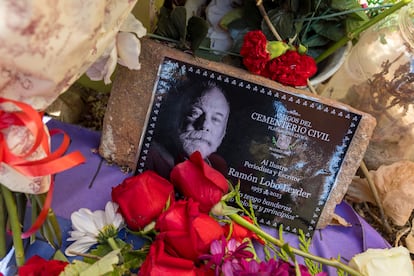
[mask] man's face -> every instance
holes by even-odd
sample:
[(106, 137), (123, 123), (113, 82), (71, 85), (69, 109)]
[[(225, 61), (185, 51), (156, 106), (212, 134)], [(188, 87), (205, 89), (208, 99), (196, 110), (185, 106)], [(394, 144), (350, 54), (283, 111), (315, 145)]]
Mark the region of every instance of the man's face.
[(193, 103), (189, 113), (186, 115), (182, 132), (180, 135), (180, 140), (183, 146), (184, 151), (189, 155), (198, 150), (204, 158), (217, 150), (225, 134), (229, 113), (229, 106), (224, 96), (220, 90), (216, 88), (207, 91)]

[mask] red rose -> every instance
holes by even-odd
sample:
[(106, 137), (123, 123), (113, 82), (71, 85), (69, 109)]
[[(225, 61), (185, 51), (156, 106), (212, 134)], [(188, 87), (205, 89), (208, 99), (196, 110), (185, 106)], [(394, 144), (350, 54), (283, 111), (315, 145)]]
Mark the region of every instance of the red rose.
[(260, 31), (249, 31), (244, 37), (243, 44), (241, 48), (240, 53), (243, 58), (243, 63), (250, 72), (261, 75), (266, 68), (266, 64), (270, 59), (270, 55), (267, 49), (267, 40), (264, 34)]
[(118, 204), (120, 212), (124, 218), (129, 228), (133, 230), (140, 230), (158, 217), (162, 212), (165, 207), (168, 200), (173, 201), (174, 199), (174, 187), (169, 181), (152, 171), (146, 171), (138, 175), (127, 178), (119, 185), (112, 189), (112, 200)]
[(166, 236), (164, 238), (166, 251), (172, 255), (195, 261), (197, 261), (199, 256), (208, 253), (211, 242), (220, 238), (223, 234), (223, 230), (221, 226), (218, 222), (208, 215), (199, 211), (199, 204), (190, 198), (188, 201), (178, 201), (159, 217), (156, 224), (156, 229)]
[(200, 210), (205, 213), (209, 212), (214, 205), (219, 202), (221, 198), (228, 190), (228, 183), (226, 178), (219, 172), (207, 164), (203, 159), (199, 151), (195, 151), (189, 158), (189, 159), (175, 166), (172, 170), (170, 176), (171, 181), (184, 196), (191, 198), (200, 203)]
[(23, 266), (19, 267), (18, 272), (18, 276), (50, 276), (59, 275), (69, 263), (67, 262), (56, 260), (47, 260), (37, 255), (34, 255), (28, 260), (26, 262)]
[(190, 260), (172, 256), (165, 252), (164, 247), (165, 249), (164, 238), (165, 234), (160, 233), (157, 237), (155, 241), (151, 244), (149, 252), (138, 273), (139, 276), (157, 276), (161, 275), (170, 276), (180, 275), (187, 276), (196, 276), (201, 274), (198, 268), (196, 268), (194, 262)]
[(309, 56), (304, 54), (300, 54), (296, 51), (287, 51), (286, 53), (278, 57), (271, 60), (268, 64), (267, 70), (270, 78), (276, 81), (285, 85), (296, 86), (307, 86), (307, 80), (311, 77), (317, 72), (317, 68), (316, 63), (313, 58)]

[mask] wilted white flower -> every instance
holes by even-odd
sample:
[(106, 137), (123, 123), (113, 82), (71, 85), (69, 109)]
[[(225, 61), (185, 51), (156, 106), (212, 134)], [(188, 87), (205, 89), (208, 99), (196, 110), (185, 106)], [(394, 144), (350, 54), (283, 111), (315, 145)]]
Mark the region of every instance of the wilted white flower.
[(65, 250), (65, 254), (69, 256), (74, 256), (71, 252), (86, 253), (91, 246), (107, 238), (116, 236), (118, 228), (123, 224), (123, 217), (117, 212), (119, 205), (110, 201), (105, 205), (105, 211), (99, 210), (93, 212), (86, 208), (82, 208), (71, 214), (72, 228), (75, 230), (70, 232), (71, 237), (66, 240), (71, 241), (75, 241)]
[(141, 50), (141, 45), (139, 39), (146, 35), (146, 30), (140, 21), (135, 18), (133, 14), (130, 13), (121, 27), (116, 37), (116, 40), (111, 43), (100, 58), (87, 70), (86, 75), (92, 80), (102, 80), (103, 78), (105, 84), (112, 83), (110, 78), (116, 67), (117, 62), (118, 63), (132, 70), (138, 70), (142, 67), (139, 61), (139, 57)]
[(349, 264), (352, 267), (356, 269), (363, 274), (369, 276), (387, 276), (391, 275), (406, 276), (414, 276), (413, 265), (411, 261), (410, 254), (407, 248), (401, 246), (399, 247), (395, 247), (388, 249), (369, 249), (362, 253), (355, 255), (351, 260)]

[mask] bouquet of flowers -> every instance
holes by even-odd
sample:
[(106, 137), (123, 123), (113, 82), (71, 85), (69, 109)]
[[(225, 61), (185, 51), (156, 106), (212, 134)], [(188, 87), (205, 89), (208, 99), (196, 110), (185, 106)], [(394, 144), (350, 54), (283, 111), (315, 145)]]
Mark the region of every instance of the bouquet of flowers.
[[(85, 208), (73, 213), (71, 217), (73, 229), (68, 240), (73, 242), (64, 252), (69, 256), (77, 256), (71, 263), (54, 260), (48, 261), (36, 256), (32, 257), (25, 265), (19, 268), (19, 275), (34, 275), (27, 273), (48, 272), (44, 275), (135, 275), (219, 275), (327, 275), (323, 270), (323, 264), (333, 266), (338, 269), (339, 275), (378, 275), (375, 258), (382, 258), (384, 265), (380, 268), (382, 272), (389, 272), (397, 266), (403, 275), (412, 275), (412, 267), (408, 253), (402, 248), (395, 248), (397, 251), (376, 252), (353, 259), (349, 266), (336, 259), (326, 259), (310, 254), (308, 250), (310, 243), (303, 235), (299, 235), (300, 249), (291, 247), (283, 241), (282, 228), (278, 239), (266, 233), (256, 221), (253, 211), (245, 208), (241, 205), (237, 185), (233, 187), (223, 175), (205, 163), (199, 152), (195, 152), (185, 161), (175, 166), (169, 181), (152, 171), (146, 171), (140, 174), (126, 178), (122, 183), (112, 188), (112, 200), (106, 204), (105, 211), (99, 210), (93, 212)], [(300, 265), (296, 256), (304, 257), (304, 263)], [(259, 257), (258, 248), (263, 249), (264, 255)]]

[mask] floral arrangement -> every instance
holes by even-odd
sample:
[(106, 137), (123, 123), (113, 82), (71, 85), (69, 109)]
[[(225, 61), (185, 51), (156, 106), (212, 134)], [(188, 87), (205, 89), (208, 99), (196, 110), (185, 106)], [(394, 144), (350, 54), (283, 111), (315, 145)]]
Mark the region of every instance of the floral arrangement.
[[(100, 275), (104, 274), (123, 275), (137, 274), (142, 275), (244, 275), (258, 274), (269, 275), (327, 275), (322, 270), (324, 264), (338, 268), (338, 274), (345, 273), (353, 275), (379, 275), (379, 273), (405, 275), (413, 275), (412, 266), (408, 251), (403, 247), (381, 250), (370, 250), (354, 257), (347, 265), (336, 259), (326, 259), (310, 254), (308, 249), (310, 242), (300, 235), (300, 249), (291, 247), (283, 241), (283, 229), (280, 229), (279, 239), (269, 235), (260, 227), (251, 209), (246, 209), (240, 202), (237, 184), (234, 188), (224, 177), (205, 163), (197, 152), (175, 168), (169, 182), (150, 171), (128, 178), (112, 190), (112, 201), (105, 206), (105, 210), (92, 211), (84, 208), (72, 214), (73, 229), (68, 240), (74, 242), (65, 250), (66, 256), (60, 254), (59, 228), (53, 213), (49, 208), (53, 191), (53, 182), (49, 179), (51, 174), (83, 162), (82, 156), (77, 156), (76, 161), (61, 157), (67, 165), (47, 170), (46, 166), (60, 158), (69, 142), (65, 135), (62, 148), (51, 154), (47, 139), (49, 133), (42, 131), (41, 114), (22, 103), (1, 99), (2, 103), (14, 104), (18, 108), (8, 111), (5, 105), (1, 107), (2, 133), (5, 137), (3, 163), (28, 172), (30, 188), (44, 182), (49, 188), (46, 194), (27, 194), (23, 191), (11, 191), (6, 183), (2, 183), (0, 196), (2, 216), (0, 253), (4, 253), (5, 235), (10, 226), (20, 275)], [(245, 66), (253, 71), (287, 85), (300, 86), (315, 72), (315, 62), (307, 57), (301, 45), (283, 41), (270, 41), (258, 30), (243, 35), (243, 61)], [(112, 43), (107, 50), (101, 49), (103, 56), (88, 72), (92, 78), (103, 79), (107, 84), (115, 67), (115, 60), (122, 60), (139, 55), (139, 40), (145, 33), (141, 26), (128, 19), (125, 26), (116, 26), (110, 35), (116, 36), (117, 44), (125, 44), (133, 48), (133, 52), (123, 52)], [(56, 251), (52, 261), (37, 256), (25, 261), (22, 239), (33, 235), (38, 229)], [(29, 203), (33, 209), (33, 225), (28, 232), (21, 233), (21, 218)], [(17, 137), (15, 129), (20, 129), (28, 139), (24, 145), (19, 139), (11, 153), (6, 144)], [(337, 45), (354, 38), (369, 25), (363, 25), (344, 39), (339, 40)], [(132, 236), (147, 241), (144, 246), (128, 242)], [(42, 171), (27, 170), (29, 164), (46, 169)], [(392, 12), (409, 1), (402, 1), (388, 10)], [(256, 248), (263, 248), (266, 254), (260, 259)], [(134, 64), (124, 64), (135, 69), (139, 68), (139, 62), (136, 58)], [(299, 264), (296, 255), (305, 258), (304, 264)], [(195, 50), (199, 45), (199, 40), (190, 47)], [(136, 33), (132, 37), (121, 32)], [(179, 33), (182, 42), (185, 31)], [(181, 13), (177, 13), (173, 18), (180, 18)], [(41, 155), (33, 157), (39, 149)], [(261, 8), (261, 0), (255, 4)], [(196, 33), (193, 28), (190, 37)], [(226, 205), (231, 201), (237, 204)], [(252, 47), (257, 43), (261, 47)], [(51, 131), (50, 135), (58, 133)]]
[(306, 86), (309, 78), (313, 76), (317, 71), (317, 67), (313, 58), (305, 54), (304, 47), (297, 47), (291, 46), (284, 42), (280, 41), (268, 41), (262, 31), (250, 31), (244, 37), (244, 41), (240, 53), (243, 58), (243, 63), (250, 72), (269, 78), (285, 85), (294, 86)]
[[(258, 225), (253, 212), (243, 207), (240, 201), (237, 187), (230, 185), (225, 177), (205, 162), (199, 152), (195, 152), (189, 159), (175, 166), (168, 181), (152, 171), (146, 171), (140, 174), (126, 178), (122, 183), (112, 188), (112, 200), (106, 204), (105, 211), (101, 210), (93, 211), (83, 208), (73, 213), (71, 217), (73, 229), (68, 240), (74, 242), (65, 249), (66, 255), (83, 257), (74, 259), (71, 263), (54, 260), (47, 261), (35, 255), (19, 268), (19, 275), (129, 275), (133, 274), (146, 275), (328, 275), (322, 270), (324, 265), (334, 266), (340, 275), (377, 275), (378, 271), (389, 273), (398, 265), (402, 275), (412, 275), (413, 271), (408, 251), (403, 248), (369, 251), (353, 258), (348, 266), (336, 259), (325, 259), (308, 253), (310, 241), (300, 234), (300, 250), (283, 243), (282, 229), (280, 229), (280, 240), (270, 236)], [(143, 246), (134, 246), (126, 241), (126, 236), (136, 236), (146, 240)], [(260, 247), (264, 248), (265, 256), (260, 259), (255, 249)], [(299, 264), (296, 255), (304, 257), (304, 264)], [(235, 207), (225, 204), (232, 199), (237, 203)], [(378, 259), (386, 260), (379, 269), (377, 266)]]
[(300, 87), (309, 86), (308, 80), (318, 72), (324, 65), (323, 61), (351, 41), (356, 44), (360, 33), (408, 3), (408, 1), (400, 1), (396, 3), (388, 3), (388, 1), (359, 1), (355, 0), (341, 1), (301, 1), (300, 5), (297, 1), (254, 0), (236, 1), (211, 1), (205, 8), (200, 1), (187, 1), (173, 2), (166, 0), (160, 9), (157, 23), (152, 33), (147, 34), (158, 39), (176, 42), (178, 49), (191, 50), (194, 55), (223, 62), (229, 62), (228, 56), (241, 56), (242, 65), (235, 61), (229, 61), (233, 65), (244, 67), (252, 73), (266, 77), (288, 86)]

